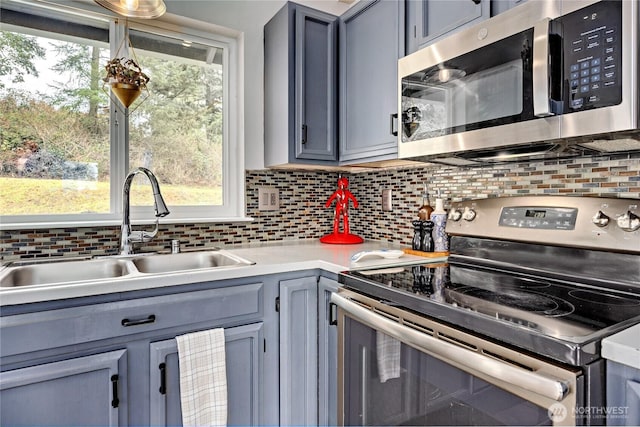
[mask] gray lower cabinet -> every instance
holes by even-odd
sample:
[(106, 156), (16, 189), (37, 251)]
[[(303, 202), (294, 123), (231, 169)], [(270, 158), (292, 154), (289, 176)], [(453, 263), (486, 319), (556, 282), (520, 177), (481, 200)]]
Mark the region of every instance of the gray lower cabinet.
[(295, 163), (333, 165), (337, 163), (337, 18), (332, 15), (289, 2), (264, 26), (264, 80), (265, 166), (269, 167)]
[[(0, 425), (181, 425), (179, 397), (179, 370), (175, 337), (187, 333), (216, 328), (225, 328), (229, 406), (229, 424), (249, 425), (278, 423), (277, 404), (278, 383), (263, 373), (278, 370), (277, 323), (275, 309), (266, 310), (264, 300), (274, 300), (278, 287), (273, 283), (266, 285), (261, 279), (278, 282), (274, 279), (260, 277), (186, 285), (174, 288), (174, 293), (166, 289), (143, 291), (144, 297), (112, 296), (110, 301), (98, 303), (101, 297), (88, 297), (86, 305), (70, 299), (68, 308), (60, 301), (55, 309), (25, 308), (26, 312), (3, 311), (0, 321)], [(272, 351), (266, 353), (267, 341)], [(160, 390), (164, 384), (164, 395)]]
[(407, 11), (406, 18), (406, 54), (412, 53), (460, 29), (477, 23), (490, 17), (490, 0), (406, 0)]
[(41, 425), (56, 426), (82, 425), (87, 426), (115, 426), (127, 424), (127, 352), (123, 349), (33, 366), (0, 373), (0, 425), (27, 426)]
[(606, 387), (607, 391), (607, 409), (611, 412), (607, 418), (607, 425), (624, 426), (640, 426), (640, 369), (620, 363), (613, 362), (609, 360), (607, 362), (607, 383)]
[(339, 286), (337, 281), (316, 274), (280, 281), (279, 311), (280, 315), (280, 425), (337, 425), (337, 327), (331, 324), (332, 311), (329, 301), (331, 293), (336, 291)]
[(337, 291), (340, 285), (337, 281), (321, 276), (318, 283), (318, 401), (318, 425), (337, 425), (337, 394), (338, 390), (337, 383), (337, 331), (335, 306), (330, 302), (331, 294)]
[(404, 37), (405, 1), (362, 0), (340, 18), (339, 36), (340, 44), (339, 52), (340, 100), (340, 151), (339, 155), (341, 164), (357, 162), (385, 160), (397, 158), (397, 60), (405, 54)]
[[(227, 377), (228, 425), (261, 425), (260, 391), (262, 383), (263, 356), (262, 345), (264, 339), (263, 322), (225, 329), (225, 344)], [(150, 343), (150, 423), (155, 426), (175, 426), (182, 425), (182, 416), (180, 400), (180, 376), (177, 343), (175, 339)]]
[(317, 293), (318, 275), (309, 276), (280, 281), (279, 311), (280, 318), (280, 425), (312, 425), (318, 423), (317, 386), (318, 377), (317, 370)]

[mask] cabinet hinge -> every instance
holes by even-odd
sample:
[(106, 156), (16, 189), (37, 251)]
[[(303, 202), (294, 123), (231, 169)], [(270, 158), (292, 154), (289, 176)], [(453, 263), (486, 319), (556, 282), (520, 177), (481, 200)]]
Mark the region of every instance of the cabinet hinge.
[(275, 302), (275, 308), (276, 312), (280, 312), (280, 297), (276, 297)]

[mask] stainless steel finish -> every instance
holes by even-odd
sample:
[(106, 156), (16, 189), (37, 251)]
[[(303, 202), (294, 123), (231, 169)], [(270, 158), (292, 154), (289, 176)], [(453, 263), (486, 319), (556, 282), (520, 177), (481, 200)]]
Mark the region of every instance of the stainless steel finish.
[(228, 268), (252, 265), (256, 263), (237, 256), (227, 251), (215, 250), (200, 252), (185, 252), (177, 254), (145, 254), (125, 256), (121, 255), (89, 260), (49, 262), (29, 265), (19, 265), (9, 264), (0, 271), (0, 288), (10, 288), (41, 285), (64, 285), (73, 283), (90, 282), (103, 280), (116, 281), (143, 275), (162, 274), (172, 272), (183, 272), (204, 269), (213, 269)]
[[(140, 167), (129, 173), (125, 179), (123, 187), (123, 217), (121, 229), (121, 254), (126, 255), (134, 253), (132, 243), (136, 243), (149, 242), (157, 235), (159, 223), (158, 218), (166, 216), (170, 213), (162, 197), (157, 179), (151, 171), (142, 167)], [(153, 191), (155, 212), (156, 219), (155, 228), (152, 232), (148, 232), (141, 230), (132, 232), (130, 220), (130, 190), (133, 179), (138, 173), (142, 173), (148, 177)]]
[(180, 245), (180, 240), (176, 239), (175, 239), (171, 241), (171, 253), (174, 254), (180, 253), (181, 250)]
[(552, 19), (546, 18), (534, 25), (533, 56), (533, 97), (534, 115), (538, 117), (545, 117), (553, 115), (550, 107), (549, 98), (550, 89), (549, 84), (548, 74), (550, 58), (549, 53), (549, 26)]
[(462, 213), (459, 209), (455, 208), (451, 208), (448, 217), (448, 219), (455, 222), (455, 221), (459, 221), (462, 217)]
[(619, 228), (626, 232), (633, 232), (640, 229), (640, 217), (632, 212), (629, 211), (622, 215), (617, 218), (617, 224)]
[(254, 263), (232, 254), (225, 251), (211, 251), (207, 252), (202, 252), (159, 255), (148, 257), (133, 258), (132, 261), (138, 271), (142, 273), (150, 273), (154, 274), (189, 270), (246, 265), (252, 265)]
[[(516, 153), (522, 159), (555, 158), (598, 153), (602, 152), (631, 151), (627, 143), (617, 141), (637, 140), (640, 136), (640, 84), (639, 80), (640, 68), (640, 29), (640, 7), (637, 1), (622, 1), (623, 13), (623, 27), (619, 36), (623, 38), (622, 65), (621, 69), (623, 101), (619, 105), (552, 116), (547, 96), (549, 87), (547, 72), (543, 73), (547, 64), (548, 45), (542, 48), (545, 40), (544, 28), (548, 21), (592, 4), (598, 1), (539, 0), (526, 2), (508, 11), (461, 31), (403, 58), (398, 60), (398, 111), (402, 111), (402, 78), (495, 42), (529, 28), (534, 28), (534, 113), (539, 119), (411, 141), (402, 141), (402, 132), (398, 138), (398, 158), (438, 162), (440, 158), (456, 158), (455, 154), (465, 153), (465, 160), (471, 164), (513, 161), (519, 158), (487, 157), (485, 152), (474, 157), (476, 151), (489, 151), (499, 155), (502, 148), (527, 147), (524, 151)], [(589, 146), (591, 139), (603, 140), (602, 144)], [(487, 33), (485, 39), (477, 36)]]
[[(406, 76), (464, 54), (468, 52), (490, 44), (532, 27), (546, 18), (557, 18), (560, 14), (560, 1), (550, 0), (546, 1), (530, 1), (481, 23), (463, 30), (403, 58), (398, 60), (398, 111), (402, 111), (402, 77)], [(446, 154), (486, 149), (509, 145), (516, 145), (538, 141), (553, 140), (560, 136), (560, 122), (558, 117), (553, 116), (519, 123), (504, 125), (498, 128), (482, 129), (402, 143), (399, 135), (398, 154), (399, 158), (414, 158), (442, 156)], [(480, 31), (488, 35), (482, 39), (477, 38)]]
[[(577, 397), (579, 373), (535, 358), (522, 353), (488, 341), (426, 318), (345, 289), (341, 289), (330, 299), (339, 307), (338, 325), (344, 325), (346, 316), (397, 339), (403, 343), (518, 396), (544, 408), (560, 403), (565, 407), (569, 416), (556, 425), (575, 425), (574, 411)], [(344, 393), (344, 358), (343, 347), (344, 331), (339, 327), (339, 354), (338, 367), (340, 382), (339, 394)], [(341, 406), (339, 416), (345, 410)]]
[(23, 266), (10, 266), (0, 274), (0, 287), (18, 287), (49, 284), (71, 283), (84, 281), (121, 278), (135, 272), (135, 269), (128, 260), (105, 259), (95, 260), (73, 261), (27, 265)]
[[(611, 223), (601, 228), (593, 223), (593, 217), (600, 211), (612, 218), (623, 217), (619, 221), (623, 226), (637, 224), (634, 220), (628, 221), (626, 216), (628, 212), (636, 216), (640, 214), (640, 200), (589, 197), (555, 196), (524, 196), (518, 197), (483, 199), (453, 203), (451, 208), (460, 211), (473, 208), (477, 216), (471, 221), (448, 221), (445, 231), (451, 235), (473, 236), (498, 239), (572, 247), (607, 250), (614, 252), (640, 253), (640, 231), (634, 230), (632, 225), (627, 232)], [(518, 227), (505, 227), (500, 225), (497, 220), (502, 209), (508, 207), (530, 207), (543, 209), (547, 207), (576, 207), (578, 212), (574, 230), (554, 230)]]
[(466, 221), (472, 221), (474, 220), (476, 216), (476, 212), (471, 208), (469, 207), (465, 207), (463, 212), (462, 215), (462, 219), (464, 219)]

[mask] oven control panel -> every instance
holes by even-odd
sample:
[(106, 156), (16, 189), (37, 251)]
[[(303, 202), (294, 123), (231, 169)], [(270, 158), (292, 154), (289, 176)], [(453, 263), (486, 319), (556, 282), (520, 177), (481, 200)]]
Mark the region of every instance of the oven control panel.
[(530, 206), (526, 207), (503, 207), (499, 221), (500, 226), (524, 228), (546, 229), (573, 230), (575, 227), (578, 211), (576, 208), (542, 207), (538, 206)]
[(507, 197), (473, 200), (451, 203), (445, 232), (453, 236), (479, 237), (537, 243), (552, 245), (636, 253), (640, 254), (640, 199), (563, 196), (515, 196)]

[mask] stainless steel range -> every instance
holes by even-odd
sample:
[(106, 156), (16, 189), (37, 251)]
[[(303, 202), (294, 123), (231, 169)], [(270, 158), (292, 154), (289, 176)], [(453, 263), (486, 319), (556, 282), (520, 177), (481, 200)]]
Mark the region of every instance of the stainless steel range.
[(600, 356), (601, 339), (640, 321), (640, 200), (553, 196), (530, 196), (475, 200), (452, 205), (446, 230), (451, 237), (451, 254), (446, 265), (425, 264), (378, 270), (351, 271), (339, 275), (344, 287), (333, 299), (339, 309), (340, 418), (344, 424), (485, 425), (605, 425), (604, 364)]

